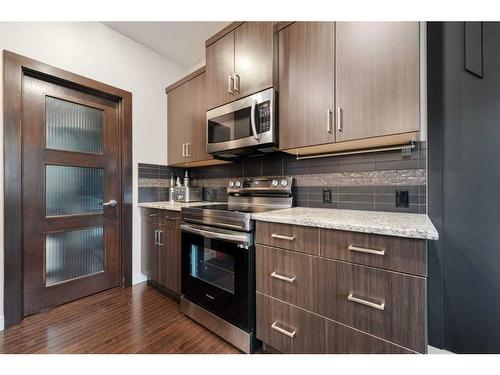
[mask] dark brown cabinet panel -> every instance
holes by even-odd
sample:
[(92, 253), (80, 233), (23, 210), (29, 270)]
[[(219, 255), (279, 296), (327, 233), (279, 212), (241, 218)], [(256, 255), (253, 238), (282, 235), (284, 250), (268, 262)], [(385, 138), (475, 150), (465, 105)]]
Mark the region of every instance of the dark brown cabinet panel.
[(419, 131), (419, 22), (336, 22), (336, 103), (341, 119), (338, 125), (337, 142), (402, 133)]
[(273, 86), (274, 43), (273, 40), (274, 35), (272, 22), (245, 22), (234, 31), (235, 87), (236, 89), (235, 94), (236, 98), (244, 97), (271, 87)]
[(212, 159), (211, 155), (208, 155), (206, 151), (206, 145), (207, 141), (206, 136), (206, 95), (205, 84), (206, 72), (195, 77), (187, 82), (187, 111), (189, 131), (189, 137), (187, 141), (187, 156), (186, 160), (189, 162), (207, 160)]
[(331, 260), (314, 257), (312, 271), (315, 276), (313, 290), (314, 312), (363, 331), (367, 332), (418, 352), (426, 353), (426, 279), (419, 277)]
[(256, 299), (256, 309), (257, 313), (256, 330), (257, 338), (281, 352), (297, 354), (306, 353), (312, 353), (317, 354), (324, 353), (326, 349), (326, 320), (316, 315), (280, 301), (266, 296), (257, 292)]
[(207, 110), (232, 101), (234, 100), (234, 32), (230, 32), (210, 45), (206, 47), (206, 86)]
[(262, 293), (310, 310), (312, 309), (312, 257), (295, 252), (276, 249), (258, 245), (256, 248), (256, 290)]
[(411, 354), (416, 353), (409, 350), (360, 331), (327, 319), (326, 348), (326, 352), (333, 354)]
[(188, 99), (187, 85), (184, 84), (168, 92), (167, 97), (167, 141), (168, 145), (167, 149), (168, 157), (168, 164), (173, 165), (183, 163), (186, 161), (185, 154), (185, 146), (184, 146), (189, 138), (189, 130), (187, 97)]
[(180, 213), (172, 211), (164, 211), (147, 209), (143, 208), (141, 238), (142, 236), (141, 261), (141, 272), (147, 276), (149, 280), (177, 294), (180, 294), (181, 282), (181, 246), (180, 239), (181, 235), (180, 226)]
[(425, 240), (378, 235), (335, 230), (321, 229), (321, 247), (320, 252), (321, 256), (386, 269), (422, 276), (427, 276), (427, 249)]
[(260, 244), (288, 249), (309, 254), (319, 255), (320, 234), (318, 228), (291, 225), (287, 224), (282, 224), (267, 222), (257, 222), (256, 227), (256, 242)]
[(279, 100), (280, 148), (284, 149), (309, 146), (335, 142), (334, 105), (334, 22), (296, 22), (279, 31), (279, 79), (280, 93)]

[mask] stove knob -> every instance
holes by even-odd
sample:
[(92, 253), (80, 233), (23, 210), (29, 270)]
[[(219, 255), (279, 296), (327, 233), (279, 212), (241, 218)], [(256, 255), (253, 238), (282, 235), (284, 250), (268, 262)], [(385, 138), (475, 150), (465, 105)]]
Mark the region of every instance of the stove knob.
[(241, 186), (241, 181), (236, 181), (235, 183), (235, 187), (238, 188), (242, 187)]
[(282, 179), (281, 182), (281, 186), (283, 187), (287, 187), (288, 185), (288, 180), (284, 179)]
[(279, 180), (272, 180), (271, 185), (272, 183), (272, 187), (276, 187), (274, 188), (278, 187), (279, 182), (277, 181)]
[(229, 187), (232, 188), (236, 185), (235, 184), (234, 181), (230, 181), (229, 183)]

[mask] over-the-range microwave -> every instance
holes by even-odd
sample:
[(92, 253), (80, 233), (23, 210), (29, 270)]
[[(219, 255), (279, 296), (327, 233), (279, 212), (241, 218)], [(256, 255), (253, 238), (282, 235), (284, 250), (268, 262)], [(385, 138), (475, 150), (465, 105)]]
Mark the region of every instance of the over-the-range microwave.
[(208, 111), (207, 112), (207, 152), (224, 159), (229, 159), (244, 155), (252, 154), (256, 152), (265, 153), (276, 151), (278, 144), (278, 136), (276, 116), (276, 92), (271, 88)]

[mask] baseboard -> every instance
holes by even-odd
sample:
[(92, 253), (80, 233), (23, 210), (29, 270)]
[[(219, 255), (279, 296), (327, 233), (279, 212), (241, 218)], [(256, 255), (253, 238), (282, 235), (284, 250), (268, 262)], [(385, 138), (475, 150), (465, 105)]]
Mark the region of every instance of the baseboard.
[(428, 348), (428, 354), (455, 354), (455, 353), (442, 349), (437, 348), (429, 345)]
[(135, 285), (139, 283), (146, 282), (148, 277), (141, 273), (137, 273), (133, 275), (132, 280), (132, 285)]
[(4, 317), (2, 314), (0, 317), (0, 331), (3, 331), (4, 329)]

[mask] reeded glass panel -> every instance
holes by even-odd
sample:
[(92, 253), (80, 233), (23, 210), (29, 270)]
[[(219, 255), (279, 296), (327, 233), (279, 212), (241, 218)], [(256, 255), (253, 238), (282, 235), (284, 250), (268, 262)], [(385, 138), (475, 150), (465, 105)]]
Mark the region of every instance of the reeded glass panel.
[(103, 227), (97, 227), (46, 234), (46, 286), (48, 286), (68, 280), (100, 272), (104, 270), (104, 244)]
[(51, 216), (81, 214), (95, 214), (102, 213), (103, 209), (102, 205), (104, 196), (104, 170), (101, 168), (95, 168), (64, 166), (48, 165), (46, 168), (46, 215)]
[(46, 96), (46, 147), (50, 149), (101, 154), (103, 153), (103, 110), (82, 105), (51, 97)]

